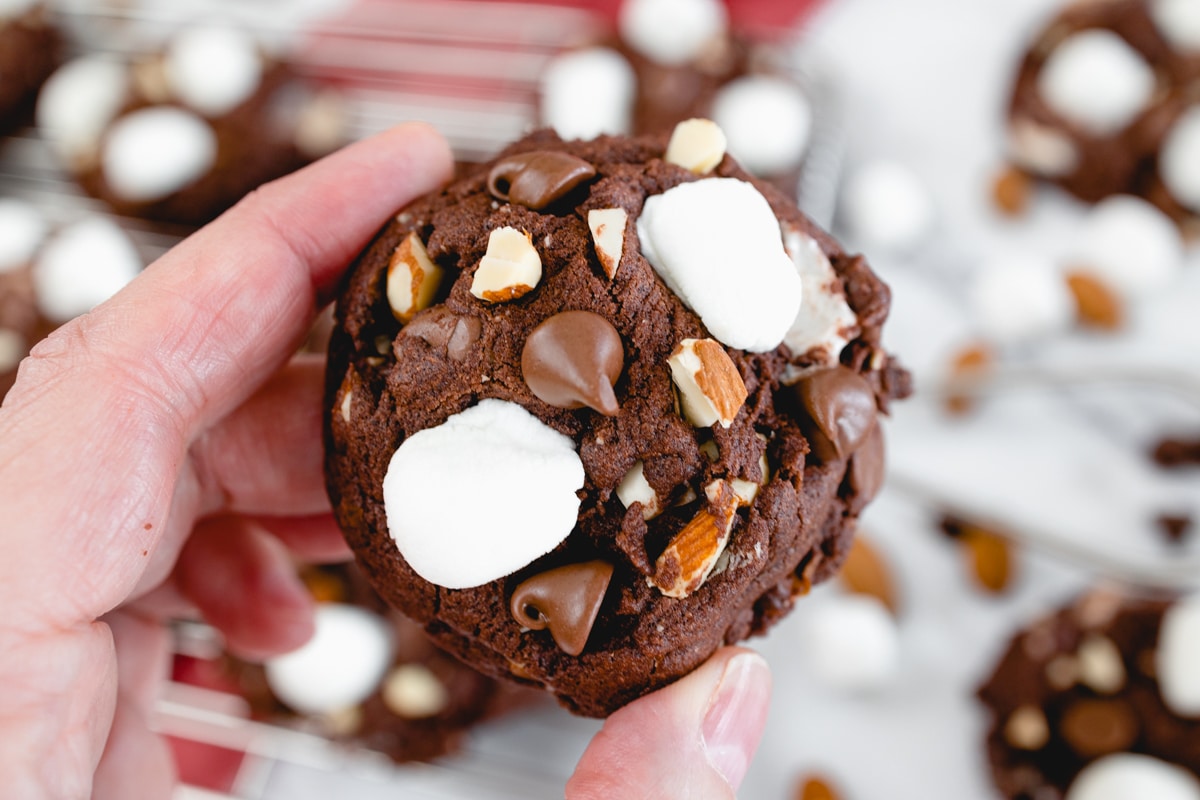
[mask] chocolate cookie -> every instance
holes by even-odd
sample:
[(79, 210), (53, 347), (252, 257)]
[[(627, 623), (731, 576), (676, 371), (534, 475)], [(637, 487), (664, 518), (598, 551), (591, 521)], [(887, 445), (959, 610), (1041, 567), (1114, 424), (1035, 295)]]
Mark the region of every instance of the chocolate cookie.
[[(1194, 644), (1200, 634), (1200, 604), (1195, 599), (1178, 602), (1131, 598), (1098, 590), (1017, 634), (978, 695), (992, 715), (987, 744), (995, 782), (1004, 797), (1025, 800), (1067, 797), (1073, 800), (1107, 797), (1200, 797), (1200, 785), (1193, 776), (1200, 776), (1200, 654)], [(1197, 795), (1171, 795), (1155, 792), (1159, 780), (1191, 783)], [(1126, 794), (1099, 793), (1106, 787), (1126, 786)]]
[(484, 671), (546, 688), (577, 713), (600, 716), (691, 671), (720, 646), (765, 630), (816, 582), (832, 575), (849, 549), (857, 513), (878, 487), (883, 465), (878, 412), (907, 389), (906, 375), (879, 346), (890, 294), (861, 257), (847, 255), (776, 190), (752, 179), (719, 149), (719, 130), (704, 121), (679, 126), (671, 137), (563, 142), (549, 130), (527, 136), (478, 172), (412, 204), (389, 221), (350, 271), (340, 296), (328, 368), (326, 439), (328, 486), (336, 516), (374, 587), (421, 624), (439, 645)]
[(37, 90), (58, 64), (62, 38), (48, 20), (45, 7), (36, 0), (9, 0), (0, 4), (0, 135), (6, 134), (28, 121)]

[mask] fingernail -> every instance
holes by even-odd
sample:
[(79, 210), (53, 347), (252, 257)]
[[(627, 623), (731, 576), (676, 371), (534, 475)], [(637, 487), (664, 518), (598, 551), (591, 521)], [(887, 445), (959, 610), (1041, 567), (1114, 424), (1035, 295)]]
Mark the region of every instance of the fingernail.
[(702, 723), (702, 739), (708, 763), (736, 790), (747, 772), (753, 754), (761, 737), (766, 718), (771, 683), (769, 670), (763, 658), (755, 652), (739, 653), (727, 662), (720, 681), (712, 695)]

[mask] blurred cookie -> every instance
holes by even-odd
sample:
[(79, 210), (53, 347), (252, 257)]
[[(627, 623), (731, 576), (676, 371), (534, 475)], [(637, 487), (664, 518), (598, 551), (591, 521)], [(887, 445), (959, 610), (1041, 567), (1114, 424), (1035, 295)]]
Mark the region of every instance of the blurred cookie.
[(8, 133), (28, 121), (33, 102), (39, 87), (55, 68), (60, 56), (61, 38), (49, 20), (45, 6), (38, 0), (0, 0), (0, 134)]

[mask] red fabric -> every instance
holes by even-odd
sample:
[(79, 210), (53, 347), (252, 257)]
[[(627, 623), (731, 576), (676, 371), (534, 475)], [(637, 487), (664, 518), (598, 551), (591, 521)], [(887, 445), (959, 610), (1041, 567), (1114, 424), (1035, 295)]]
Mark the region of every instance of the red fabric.
[[(732, 22), (736, 29), (757, 32), (785, 31), (796, 26), (820, 4), (821, 0), (723, 0), (729, 8)], [(617, 12), (623, 0), (522, 0), (528, 2), (561, 5), (595, 10), (611, 20), (615, 20)]]

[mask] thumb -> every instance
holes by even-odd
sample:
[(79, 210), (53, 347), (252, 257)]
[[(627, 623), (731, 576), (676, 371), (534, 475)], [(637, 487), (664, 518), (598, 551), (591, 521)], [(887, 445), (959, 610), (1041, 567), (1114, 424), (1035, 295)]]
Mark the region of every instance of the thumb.
[(568, 800), (683, 797), (705, 800), (734, 798), (762, 734), (767, 714), (771, 683), (768, 665), (755, 651), (731, 647), (720, 650), (700, 668), (679, 681), (629, 704), (609, 717), (584, 754), (565, 790)]

